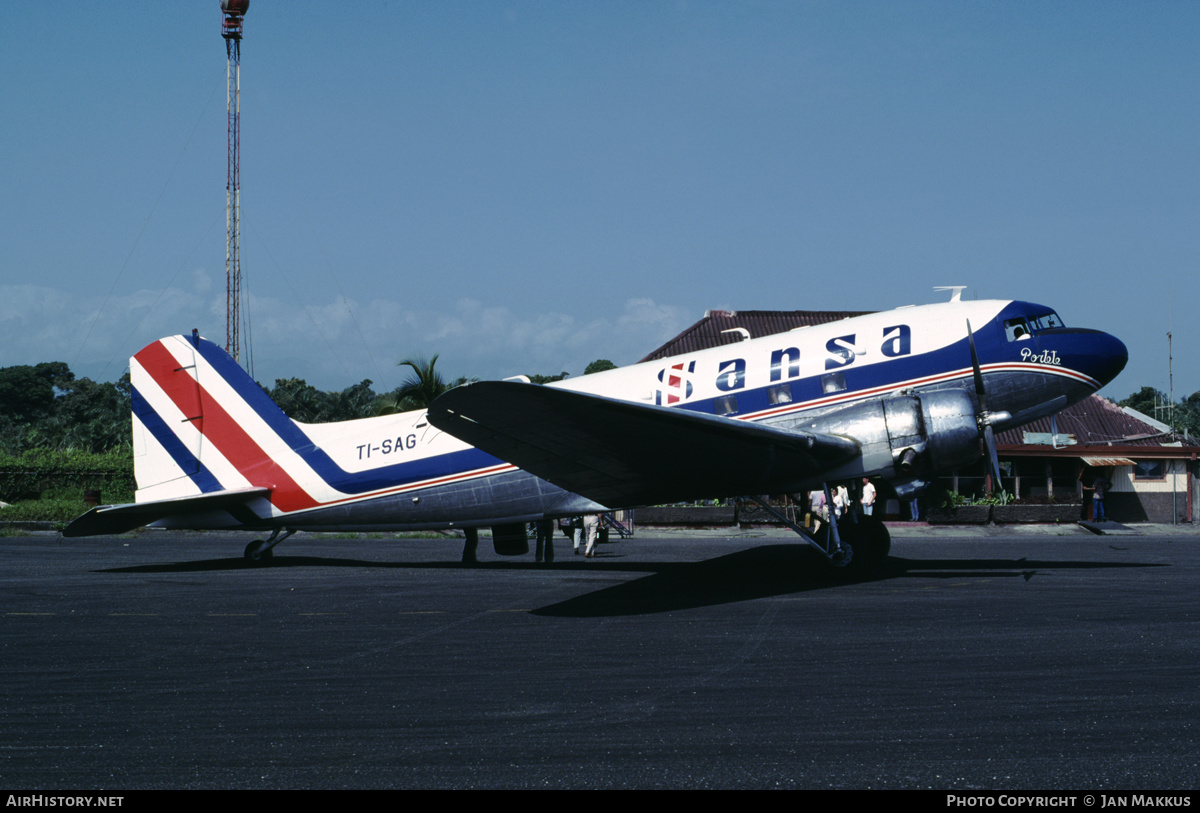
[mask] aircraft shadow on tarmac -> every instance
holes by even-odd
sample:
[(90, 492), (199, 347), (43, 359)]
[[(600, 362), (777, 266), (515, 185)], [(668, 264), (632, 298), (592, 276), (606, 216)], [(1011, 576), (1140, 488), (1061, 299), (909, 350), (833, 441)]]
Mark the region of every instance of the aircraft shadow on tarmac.
[(796, 545), (772, 545), (740, 551), (703, 562), (665, 565), (647, 577), (600, 590), (532, 611), (536, 615), (564, 617), (604, 617), (656, 613), (715, 605), (902, 578), (945, 579), (1013, 577), (1028, 580), (1046, 570), (1164, 566), (1153, 564), (1014, 559), (911, 559), (892, 557), (870, 575), (850, 580), (827, 566), (808, 550)]
[[(468, 566), (457, 562), (394, 562), (307, 556), (276, 556), (266, 569), (317, 567), (421, 569), (536, 570), (548, 576), (583, 572), (646, 573), (645, 577), (604, 588), (531, 611), (535, 615), (559, 617), (606, 617), (657, 613), (835, 588), (845, 588), (855, 584), (907, 578), (947, 579), (1011, 577), (1028, 580), (1045, 571), (1166, 566), (1158, 563), (1115, 563), (1062, 560), (1000, 559), (914, 559), (891, 557), (871, 575), (851, 580), (824, 565), (810, 550), (798, 545), (765, 545), (698, 562), (630, 562), (621, 557), (603, 557), (585, 562), (573, 557), (545, 566), (526, 561), (484, 562)], [(105, 569), (103, 573), (177, 573), (261, 569), (239, 557)]]

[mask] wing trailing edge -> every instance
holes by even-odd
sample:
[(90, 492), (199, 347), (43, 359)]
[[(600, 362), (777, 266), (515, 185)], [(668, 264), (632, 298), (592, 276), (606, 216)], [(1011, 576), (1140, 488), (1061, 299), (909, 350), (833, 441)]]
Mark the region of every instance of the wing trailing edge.
[(793, 485), (859, 453), (858, 443), (845, 437), (811, 432), (793, 432), (732, 419), (520, 382), (486, 381), (458, 387), (437, 398), (427, 415), (436, 427), (556, 485), (613, 508), (648, 505), (692, 499), (796, 490)]

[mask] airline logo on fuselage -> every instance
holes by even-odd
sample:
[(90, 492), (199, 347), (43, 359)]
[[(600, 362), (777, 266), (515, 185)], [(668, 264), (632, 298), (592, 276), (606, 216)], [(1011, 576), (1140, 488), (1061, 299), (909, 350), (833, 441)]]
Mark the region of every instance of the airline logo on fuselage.
[[(696, 367), (696, 360), (673, 364), (658, 371), (657, 378), (660, 384), (655, 391), (655, 404), (671, 406), (686, 401), (696, 392), (693, 383)], [(843, 369), (851, 365), (874, 344), (859, 344), (859, 333), (830, 338), (825, 344), (823, 370)], [(769, 383), (789, 381), (801, 377), (801, 349), (795, 346), (773, 349), (769, 355)], [(725, 393), (739, 391), (747, 386), (748, 361), (744, 358), (732, 358), (717, 362), (717, 373), (712, 385), (719, 391)], [(912, 354), (912, 331), (909, 325), (893, 325), (883, 328), (878, 352), (887, 360)]]
[(678, 363), (659, 371), (657, 377), (662, 386), (657, 389), (655, 403), (659, 405), (673, 405), (688, 399), (694, 393), (694, 387), (691, 378), (695, 371), (695, 361)]

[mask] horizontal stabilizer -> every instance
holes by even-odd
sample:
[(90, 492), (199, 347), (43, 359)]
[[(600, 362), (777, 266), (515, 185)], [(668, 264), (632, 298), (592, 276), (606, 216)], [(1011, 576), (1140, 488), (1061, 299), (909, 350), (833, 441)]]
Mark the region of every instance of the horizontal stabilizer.
[(556, 485), (612, 508), (658, 504), (683, 500), (785, 491), (788, 486), (859, 453), (858, 445), (848, 438), (812, 432), (793, 432), (686, 410), (629, 402), (545, 386), (517, 382), (489, 381), (460, 386), (438, 397), (427, 414), (431, 423), (440, 429)]
[(243, 505), (254, 499), (268, 496), (271, 489), (264, 487), (212, 492), (194, 496), (181, 497), (140, 503), (100, 506), (90, 510), (70, 523), (63, 532), (64, 537), (78, 537), (122, 533), (170, 517), (203, 511), (225, 509)]

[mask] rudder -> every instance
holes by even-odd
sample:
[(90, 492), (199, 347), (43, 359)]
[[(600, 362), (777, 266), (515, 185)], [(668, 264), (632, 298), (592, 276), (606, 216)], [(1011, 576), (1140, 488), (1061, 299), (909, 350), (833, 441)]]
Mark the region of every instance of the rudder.
[(215, 432), (249, 414), (272, 427), (295, 431), (295, 426), (249, 375), (219, 347), (193, 333), (192, 337), (179, 335), (153, 342), (131, 358), (134, 460), (139, 502), (195, 495), (245, 487), (250, 484), (246, 469), (268, 462), (258, 445), (242, 443), (239, 458), (232, 460), (213, 444)]

